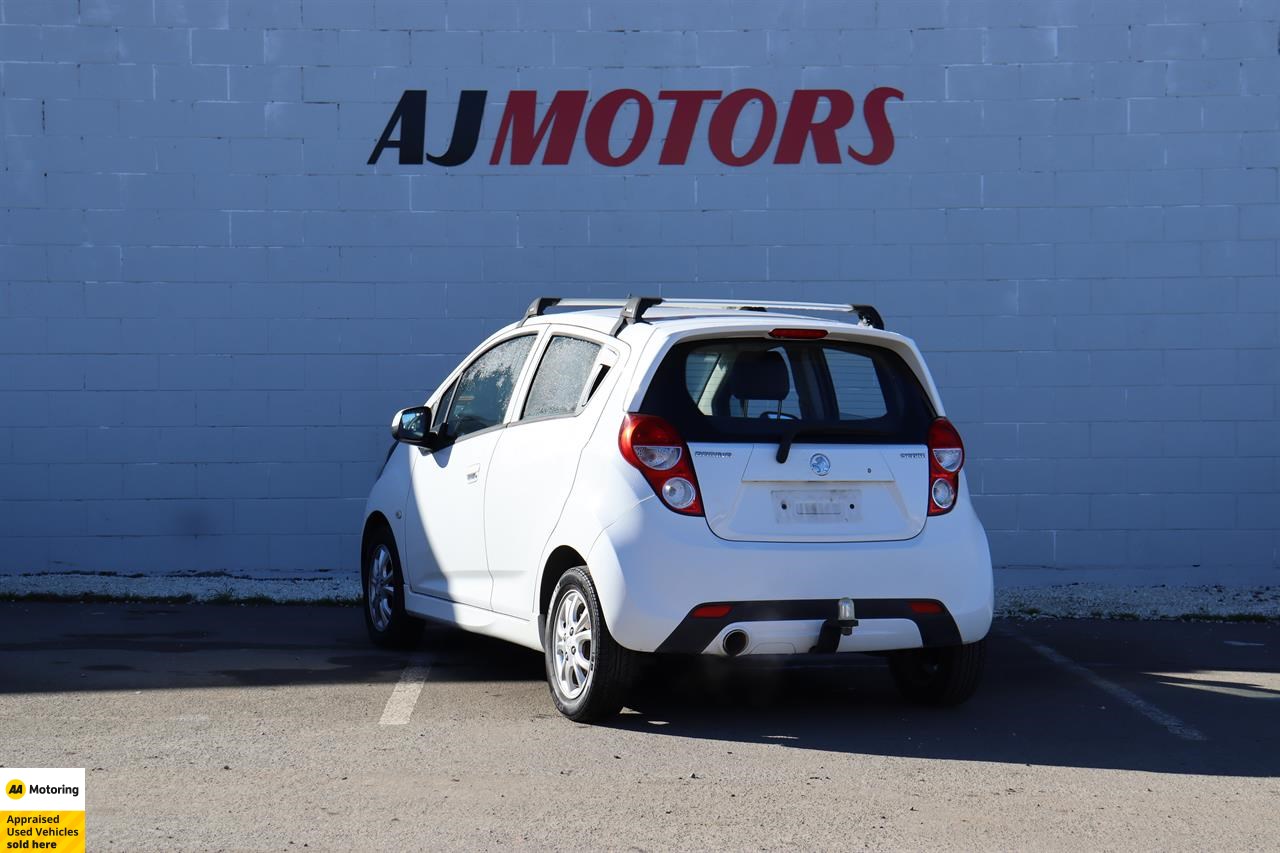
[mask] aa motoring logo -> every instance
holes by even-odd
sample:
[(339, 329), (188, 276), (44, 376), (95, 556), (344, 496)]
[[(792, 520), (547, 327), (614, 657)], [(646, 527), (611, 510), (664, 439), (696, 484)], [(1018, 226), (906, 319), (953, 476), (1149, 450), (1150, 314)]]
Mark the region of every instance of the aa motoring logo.
[[(535, 90), (515, 90), (508, 92), (488, 164), (531, 165), (537, 158), (542, 165), (568, 165), (580, 134), (588, 157), (605, 166), (618, 167), (632, 163), (644, 153), (655, 135), (662, 137), (657, 163), (666, 166), (685, 165), (693, 144), (706, 144), (715, 158), (727, 166), (742, 167), (761, 160), (777, 140), (771, 163), (781, 165), (798, 164), (810, 145), (819, 164), (840, 164), (847, 159), (873, 167), (891, 158), (895, 139), (886, 111), (886, 101), (905, 97), (900, 90), (879, 86), (862, 98), (861, 118), (871, 138), (862, 151), (840, 141), (840, 133), (854, 122), (858, 106), (852, 93), (838, 89), (795, 89), (782, 117), (774, 97), (761, 89), (741, 89), (726, 93), (716, 90), (661, 90), (655, 100), (672, 103), (666, 128), (655, 128), (655, 101), (637, 89), (617, 89), (590, 103), (588, 90), (558, 90), (540, 112)], [(489, 91), (461, 90), (448, 147), (438, 155), (425, 151), (428, 91), (404, 90), (367, 162), (376, 165), (387, 149), (395, 149), (401, 165), (460, 166), (476, 154)], [(611, 135), (620, 120), (628, 122), (619, 132), (634, 130), (621, 151), (610, 145)], [(702, 112), (711, 112), (705, 140), (694, 140)], [(760, 117), (757, 125), (742, 119), (749, 109)], [(742, 139), (754, 132), (749, 145), (742, 151)]]
[(27, 794), (40, 795), (65, 795), (78, 798), (80, 789), (78, 786), (49, 784), (43, 785), (34, 783), (27, 785), (21, 780), (13, 779), (6, 786), (6, 793), (10, 799), (20, 799)]

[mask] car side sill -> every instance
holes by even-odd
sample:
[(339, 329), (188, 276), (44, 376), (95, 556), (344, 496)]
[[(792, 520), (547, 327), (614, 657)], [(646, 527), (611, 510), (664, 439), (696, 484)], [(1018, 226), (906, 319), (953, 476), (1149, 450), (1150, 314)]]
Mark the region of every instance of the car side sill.
[(406, 589), (404, 593), (406, 611), (413, 615), (507, 641), (541, 652), (542, 648), (536, 622), (515, 617), (433, 596), (413, 592)]

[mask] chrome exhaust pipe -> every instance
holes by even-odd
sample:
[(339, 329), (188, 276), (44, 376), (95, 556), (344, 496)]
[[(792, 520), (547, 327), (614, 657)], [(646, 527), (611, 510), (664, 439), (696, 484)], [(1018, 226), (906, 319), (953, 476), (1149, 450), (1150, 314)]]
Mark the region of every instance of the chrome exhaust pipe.
[(749, 637), (747, 633), (740, 629), (734, 629), (726, 634), (722, 642), (722, 648), (726, 655), (730, 657), (735, 657), (741, 654), (747, 647), (749, 643)]

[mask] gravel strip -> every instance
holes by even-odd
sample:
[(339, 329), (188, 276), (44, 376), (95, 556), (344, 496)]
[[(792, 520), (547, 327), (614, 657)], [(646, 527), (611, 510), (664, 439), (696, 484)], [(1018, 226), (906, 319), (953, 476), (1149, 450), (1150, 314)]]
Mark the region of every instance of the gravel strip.
[(211, 575), (174, 574), (170, 575), (127, 576), (108, 573), (97, 574), (52, 572), (0, 577), (0, 598), (84, 598), (130, 600), (187, 600), (221, 602), (249, 601), (267, 603), (357, 603), (361, 594), (359, 580), (352, 576), (269, 577), (261, 578), (225, 574)]
[[(1168, 585), (1131, 586), (1088, 582), (1076, 582), (1049, 586), (998, 588), (996, 594), (996, 615), (1006, 617), (1149, 619), (1175, 619), (1180, 618), (1269, 620), (1280, 619), (1280, 586)], [(0, 598), (89, 598), (109, 600), (183, 600), (225, 602), (348, 604), (359, 602), (360, 588), (354, 576), (266, 577), (179, 574), (147, 576), (55, 572), (0, 576)]]
[(1045, 587), (997, 589), (997, 615), (1009, 617), (1103, 618), (1122, 619), (1174, 619), (1181, 618), (1263, 620), (1280, 619), (1280, 586), (1168, 585), (1144, 586), (1124, 586), (1080, 582)]

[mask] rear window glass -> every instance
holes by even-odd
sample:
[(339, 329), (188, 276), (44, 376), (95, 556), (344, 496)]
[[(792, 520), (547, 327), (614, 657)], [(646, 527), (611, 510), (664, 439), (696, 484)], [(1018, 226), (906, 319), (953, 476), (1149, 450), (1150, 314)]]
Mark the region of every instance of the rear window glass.
[(881, 347), (836, 341), (777, 341), (769, 339), (738, 338), (684, 342), (673, 347), (656, 371), (640, 410), (666, 418), (691, 442), (771, 441), (795, 431), (802, 441), (808, 433), (825, 441), (857, 443), (924, 443), (934, 413), (918, 380), (898, 355)]

